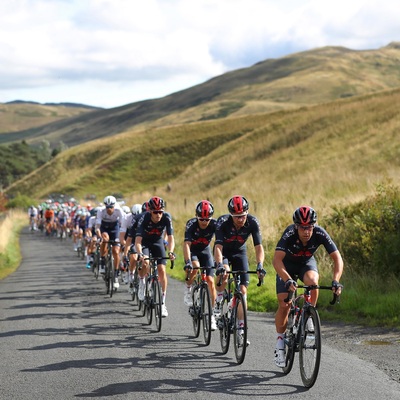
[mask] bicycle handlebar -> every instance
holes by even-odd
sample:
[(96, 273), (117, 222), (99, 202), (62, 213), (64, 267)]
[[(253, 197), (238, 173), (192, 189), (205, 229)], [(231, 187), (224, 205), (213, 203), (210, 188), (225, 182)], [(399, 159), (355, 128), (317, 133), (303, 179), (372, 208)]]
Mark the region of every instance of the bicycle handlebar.
[[(225, 273), (235, 275), (235, 274), (246, 273), (252, 274), (256, 274), (260, 271), (245, 271), (241, 270), (235, 271), (226, 270)], [(223, 277), (224, 274), (220, 274), (220, 277), (217, 283), (217, 285), (218, 287), (222, 285), (222, 281)], [(257, 286), (261, 286), (263, 283), (263, 278), (259, 278), (258, 281)]]
[(149, 260), (147, 261), (164, 260), (170, 260), (170, 269), (173, 269), (174, 267), (175, 260), (172, 260), (168, 257), (145, 257), (144, 256), (143, 261)]
[(216, 267), (215, 266), (209, 267), (203, 267), (199, 266), (201, 267), (193, 267), (190, 269), (186, 271), (186, 276), (185, 280), (188, 281), (189, 279), (190, 272), (193, 270), (205, 270), (209, 268), (212, 269), (216, 269)]
[[(323, 289), (332, 290), (332, 286), (311, 285), (297, 285), (297, 288), (303, 288), (307, 291), (318, 289)], [(337, 302), (338, 304), (340, 301), (340, 296), (335, 293), (333, 293), (333, 298), (330, 302), (331, 305), (333, 305)], [(290, 302), (293, 298), (295, 294), (295, 292), (288, 292), (288, 293), (287, 297), (283, 301), (287, 303)], [(337, 285), (342, 288), (344, 288), (342, 284)]]

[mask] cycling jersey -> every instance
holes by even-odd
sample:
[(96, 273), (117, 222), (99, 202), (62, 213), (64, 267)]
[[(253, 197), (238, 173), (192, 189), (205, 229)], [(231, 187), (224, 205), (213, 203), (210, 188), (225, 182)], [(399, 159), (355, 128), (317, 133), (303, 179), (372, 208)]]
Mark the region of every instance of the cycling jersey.
[(173, 228), (171, 215), (167, 212), (164, 212), (162, 217), (159, 222), (153, 222), (151, 219), (151, 212), (146, 212), (141, 214), (137, 225), (136, 233), (136, 237), (141, 236), (142, 240), (148, 243), (154, 243), (158, 241), (163, 241), (164, 231), (166, 231), (167, 235), (173, 235)]
[(198, 220), (197, 218), (193, 218), (187, 221), (185, 230), (184, 241), (191, 242), (191, 246), (190, 248), (192, 252), (200, 252), (204, 250), (210, 243), (214, 235), (216, 229), (216, 225), (217, 221), (215, 219), (211, 219), (206, 228), (202, 230), (199, 226)]
[(262, 243), (262, 237), (259, 223), (256, 217), (250, 214), (247, 215), (247, 219), (245, 225), (238, 230), (234, 225), (232, 216), (228, 214), (218, 218), (216, 228), (216, 239), (215, 244), (219, 244), (223, 246), (223, 253), (228, 252), (232, 253), (239, 252), (246, 253), (246, 242), (249, 236), (252, 235), (254, 247)]
[(310, 239), (305, 246), (302, 243), (299, 238), (297, 230), (294, 224), (287, 226), (281, 238), (278, 242), (275, 250), (285, 251), (286, 255), (284, 260), (299, 263), (305, 263), (312, 258), (314, 254), (320, 245), (323, 245), (328, 253), (330, 254), (338, 249), (326, 230), (319, 226), (315, 225)]

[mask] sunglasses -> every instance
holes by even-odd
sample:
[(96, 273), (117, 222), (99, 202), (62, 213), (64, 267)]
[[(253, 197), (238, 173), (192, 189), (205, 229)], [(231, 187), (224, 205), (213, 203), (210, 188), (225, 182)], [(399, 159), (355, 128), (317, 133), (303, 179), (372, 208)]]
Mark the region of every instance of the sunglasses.
[(245, 219), (247, 215), (243, 215), (235, 216), (237, 215), (232, 215), (233, 218), (238, 219)]
[(304, 225), (306, 226), (300, 225), (298, 225), (296, 226), (302, 230), (312, 230), (314, 227), (314, 225)]
[(153, 214), (163, 214), (163, 211), (152, 211)]
[(112, 209), (115, 207), (113, 206), (106, 206), (107, 209)]
[(203, 222), (207, 222), (211, 220), (211, 218), (198, 218), (199, 221)]

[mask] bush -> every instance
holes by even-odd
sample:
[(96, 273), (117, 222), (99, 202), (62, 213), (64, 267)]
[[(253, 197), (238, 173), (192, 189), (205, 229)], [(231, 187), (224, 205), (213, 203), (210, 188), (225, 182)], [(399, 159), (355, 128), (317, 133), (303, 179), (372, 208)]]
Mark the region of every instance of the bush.
[(18, 194), (18, 195), (8, 201), (6, 207), (9, 209), (17, 208), (26, 209), (26, 210), (32, 205), (36, 204), (36, 201), (30, 198), (29, 196), (23, 195)]
[(328, 225), (332, 225), (331, 229), (335, 232), (335, 241), (338, 245), (343, 255), (347, 269), (356, 274), (366, 274), (378, 277), (384, 280), (400, 274), (400, 192), (398, 187), (388, 183), (377, 186), (377, 194), (357, 204), (340, 209), (336, 209), (333, 215), (328, 221)]

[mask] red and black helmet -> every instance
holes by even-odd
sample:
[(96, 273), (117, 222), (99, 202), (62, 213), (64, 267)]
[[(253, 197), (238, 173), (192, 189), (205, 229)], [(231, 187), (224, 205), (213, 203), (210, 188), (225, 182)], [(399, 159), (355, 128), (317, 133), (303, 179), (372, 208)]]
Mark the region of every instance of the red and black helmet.
[(314, 209), (308, 206), (302, 206), (298, 208), (294, 211), (293, 218), (293, 222), (298, 225), (312, 225), (316, 223), (317, 219), (317, 215)]
[(196, 206), (196, 216), (200, 218), (210, 218), (213, 216), (214, 212), (214, 208), (212, 204), (212, 203), (207, 200), (201, 200)]
[(149, 200), (148, 204), (150, 211), (157, 211), (162, 210), (165, 208), (165, 204), (164, 200), (160, 197), (154, 196)]
[(231, 198), (228, 203), (228, 209), (230, 213), (231, 214), (235, 215), (239, 214), (243, 214), (247, 212), (249, 208), (249, 204), (246, 198), (242, 196), (236, 195)]
[(142, 206), (142, 212), (150, 211), (149, 210), (149, 202), (147, 201), (143, 203)]

